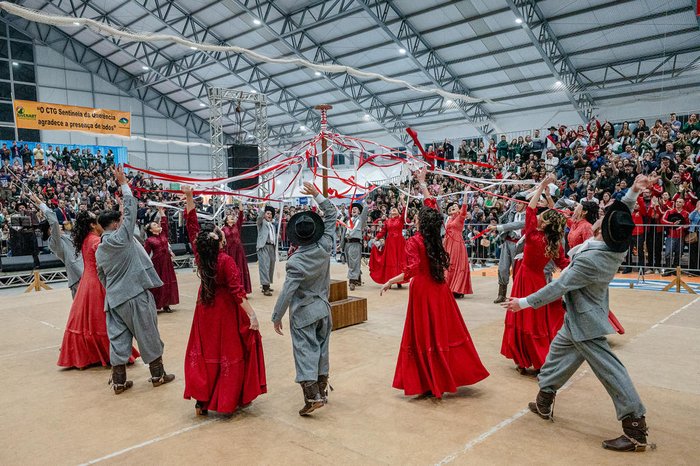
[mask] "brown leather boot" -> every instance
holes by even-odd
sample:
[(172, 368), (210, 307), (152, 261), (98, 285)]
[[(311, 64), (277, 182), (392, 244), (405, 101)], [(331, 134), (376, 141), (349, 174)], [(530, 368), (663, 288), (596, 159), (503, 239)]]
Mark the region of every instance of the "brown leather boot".
[(310, 414), (315, 410), (324, 406), (324, 402), (319, 390), (319, 385), (317, 381), (302, 381), (301, 385), (304, 397), (305, 405), (299, 412), (299, 416), (306, 416)]
[(174, 380), (175, 376), (172, 374), (168, 374), (165, 372), (162, 360), (162, 357), (158, 357), (157, 359), (149, 363), (149, 369), (152, 377), (149, 380), (153, 385), (155, 387), (168, 383)]
[(498, 304), (499, 303), (505, 302), (507, 298), (506, 299), (507, 289), (507, 285), (503, 285), (499, 284), (499, 287), (498, 296), (494, 301), (494, 303)]
[(266, 296), (272, 296), (272, 290), (271, 290), (269, 285), (263, 285), (262, 288), (262, 293)]
[(108, 383), (113, 388), (115, 395), (120, 394), (129, 389), (133, 387), (133, 382), (127, 379), (126, 368), (126, 364), (116, 365), (112, 366), (112, 371), (110, 379)]
[(539, 416), (544, 419), (553, 421), (553, 414), (554, 404), (556, 393), (550, 393), (540, 390), (538, 394), (535, 402), (531, 402), (527, 405), (531, 411)]
[(355, 280), (350, 279), (349, 282), (349, 287), (350, 291), (354, 291), (356, 286), (355, 281)]
[(319, 375), (318, 380), (319, 392), (325, 405), (328, 401), (328, 388), (333, 392), (333, 387), (329, 385), (328, 379), (328, 375)]
[(655, 450), (656, 444), (647, 444), (647, 434), (648, 430), (644, 416), (637, 418), (630, 416), (622, 420), (623, 435), (615, 439), (607, 440), (602, 442), (603, 448), (621, 452), (630, 452), (645, 451), (647, 446)]

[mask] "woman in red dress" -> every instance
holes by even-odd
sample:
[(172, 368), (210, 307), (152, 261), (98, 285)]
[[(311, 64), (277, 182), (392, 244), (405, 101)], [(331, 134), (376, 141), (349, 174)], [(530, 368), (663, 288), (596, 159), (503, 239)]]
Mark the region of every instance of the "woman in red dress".
[(448, 205), (447, 210), (449, 216), (445, 228), (444, 247), (450, 258), (450, 265), (445, 274), (445, 279), (449, 287), (457, 298), (461, 298), (466, 294), (473, 294), (470, 275), (469, 261), (463, 236), (464, 224), (467, 213), (467, 200), (464, 196), (461, 209), (455, 202)]
[[(567, 239), (569, 248), (571, 249), (580, 245), (593, 236), (593, 230), (592, 226), (598, 219), (600, 207), (594, 202), (584, 201), (576, 206), (569, 224), (570, 230)], [(625, 331), (621, 324), (612, 311), (609, 311), (609, 320), (618, 334), (624, 334)]]
[(208, 225), (201, 229), (197, 219), (191, 187), (183, 186), (186, 199), (186, 226), (196, 261), (201, 282), (185, 357), (185, 384), (184, 399), (196, 399), (195, 409), (196, 415), (206, 415), (210, 409), (228, 415), (250, 404), (257, 396), (266, 392), (266, 381), (263, 348), (256, 314), (246, 298), (239, 271), (233, 258), (224, 252), (224, 235), (218, 228)]
[(243, 213), (240, 208), (234, 207), (234, 213), (238, 209), (238, 214), (227, 215), (225, 224), (222, 230), (226, 239), (226, 247), (225, 251), (229, 256), (233, 258), (240, 272), (244, 289), (247, 294), (251, 294), (252, 290), (251, 282), (247, 259), (242, 243), (241, 238), (243, 223)]
[[(557, 180), (551, 174), (542, 181), (531, 198), (526, 211), (524, 232), (525, 238), (523, 259), (517, 271), (511, 292), (511, 297), (525, 297), (544, 287), (546, 283), (544, 268), (550, 260), (554, 260), (555, 264), (562, 269), (568, 265), (569, 261), (564, 252), (562, 241), (566, 221), (563, 215), (555, 210), (549, 209), (538, 215), (537, 210), (538, 202), (544, 190), (550, 205), (554, 205), (549, 195), (548, 185)], [(501, 354), (516, 362), (520, 374), (526, 374), (529, 367), (539, 370), (544, 363), (551, 342), (563, 323), (564, 310), (560, 299), (545, 306), (545, 310), (528, 308), (527, 313), (519, 312), (506, 312)]]
[[(110, 343), (106, 327), (106, 317), (104, 309), (105, 301), (105, 289), (98, 278), (95, 255), (96, 250), (100, 243), (100, 237), (102, 230), (95, 215), (91, 212), (80, 212), (77, 217), (72, 233), (76, 256), (81, 252), (84, 264), (84, 271), (71, 307), (60, 350), (58, 366), (69, 368), (73, 367), (81, 369), (98, 363), (105, 367), (110, 365)], [(130, 363), (139, 356), (139, 352), (133, 349)]]
[(168, 219), (163, 208), (159, 208), (160, 218), (160, 222), (152, 222), (146, 225), (145, 231), (147, 236), (144, 245), (146, 252), (150, 255), (156, 272), (163, 283), (161, 287), (155, 288), (150, 290), (154, 296), (156, 308), (168, 313), (173, 312), (169, 305), (175, 305), (179, 303), (179, 293), (177, 279), (172, 261), (173, 254), (170, 248), (169, 241)]
[[(489, 374), (482, 364), (451, 290), (445, 281), (445, 271), (449, 266), (450, 259), (442, 244), (440, 232), (443, 219), (434, 202), (426, 196), (426, 206), (421, 209), (416, 220), (418, 232), (408, 240), (406, 245), (407, 263), (406, 270), (383, 285), (382, 293), (388, 291), (392, 285), (410, 279), (408, 308), (393, 384), (393, 388), (402, 389), (406, 395), (427, 395), (441, 398), (444, 392), (455, 392), (459, 386), (474, 384), (486, 378)], [(416, 177), (425, 188), (425, 173), (422, 169)]]
[[(369, 264), (370, 272), (370, 276), (375, 283), (383, 284), (403, 271), (406, 265), (406, 253), (405, 249), (406, 241), (403, 235), (404, 221), (404, 214), (400, 213), (398, 208), (392, 207), (389, 212), (389, 217), (384, 223), (383, 227), (376, 236), (377, 241), (371, 251)], [(397, 287), (401, 288), (401, 283), (397, 283)]]

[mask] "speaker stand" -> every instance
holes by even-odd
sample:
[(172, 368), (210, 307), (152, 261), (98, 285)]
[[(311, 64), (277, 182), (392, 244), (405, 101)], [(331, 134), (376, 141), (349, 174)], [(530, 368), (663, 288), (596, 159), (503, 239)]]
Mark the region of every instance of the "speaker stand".
[(28, 293), (33, 291), (38, 292), (42, 290), (51, 290), (52, 288), (46, 284), (46, 283), (42, 278), (38, 270), (33, 270), (33, 278), (29, 285), (25, 290), (24, 293)]

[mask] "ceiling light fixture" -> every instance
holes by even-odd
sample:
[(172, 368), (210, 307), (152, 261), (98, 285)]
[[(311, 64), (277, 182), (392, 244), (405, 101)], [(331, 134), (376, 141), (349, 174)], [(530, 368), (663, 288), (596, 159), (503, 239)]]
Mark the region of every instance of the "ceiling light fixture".
[(407, 52), (405, 48), (401, 48), (400, 47), (399, 52), (401, 55), (405, 55)]
[(371, 116), (369, 114), (365, 114), (363, 118), (367, 121), (371, 119)]
[(306, 126), (302, 125), (301, 125), (299, 129), (302, 131), (306, 131), (307, 130)]
[(251, 89), (251, 91), (250, 92), (254, 94), (258, 93), (257, 92), (255, 89)]
[(145, 71), (149, 70), (149, 67), (144, 65), (143, 64), (142, 69)]
[(323, 74), (319, 71), (315, 71), (315, 76), (320, 76)]
[(563, 85), (562, 81), (557, 80), (555, 83), (555, 86), (561, 86)]
[(520, 18), (516, 18), (515, 21), (516, 24), (522, 24), (523, 22), (524, 21)]
[(14, 62), (13, 60), (12, 65), (16, 67), (20, 65), (19, 64), (18, 62)]
[(263, 23), (258, 19), (257, 18), (253, 20), (253, 23), (257, 26), (261, 25)]
[(193, 46), (188, 47), (192, 50), (198, 50), (198, 48), (194, 46)]
[(200, 101), (200, 107), (206, 107), (206, 104), (205, 103), (201, 103)]
[(82, 25), (80, 24), (82, 23), (75, 21), (77, 22), (73, 22), (73, 25), (78, 26)]
[(452, 105), (454, 103), (453, 100), (448, 99), (448, 100), (445, 101), (445, 104), (448, 105)]

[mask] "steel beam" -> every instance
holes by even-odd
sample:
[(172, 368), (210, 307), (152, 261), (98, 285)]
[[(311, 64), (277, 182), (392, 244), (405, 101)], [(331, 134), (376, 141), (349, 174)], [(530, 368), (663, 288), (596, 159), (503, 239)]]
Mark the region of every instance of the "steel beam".
[(140, 78), (126, 72), (119, 66), (101, 56), (80, 42), (56, 27), (40, 23), (31, 22), (17, 17), (11, 17), (3, 12), (0, 17), (5, 22), (29, 36), (34, 40), (51, 48), (68, 59), (83, 67), (87, 71), (103, 79), (133, 97), (146, 102), (148, 106), (181, 125), (193, 134), (205, 140), (209, 140), (209, 131), (208, 122), (165, 95), (154, 89), (137, 89)]
[(522, 19), (524, 30), (541, 56), (544, 62), (557, 79), (562, 83), (561, 88), (585, 124), (592, 118), (595, 103), (590, 94), (580, 90), (583, 84), (577, 72), (541, 10), (534, 0), (506, 0), (508, 5), (516, 16)]
[[(262, 21), (262, 27), (273, 34), (290, 49), (295, 56), (302, 59), (310, 59), (315, 63), (319, 63), (340, 65), (333, 55), (328, 52), (323, 45), (318, 42), (305, 31), (298, 29), (299, 25), (296, 20), (274, 3), (266, 3), (259, 0), (222, 0), (222, 3), (232, 7), (242, 9)], [(404, 130), (408, 126), (402, 119), (400, 115), (393, 112), (360, 80), (347, 73), (323, 75), (328, 83), (332, 84), (335, 89), (344, 95), (358, 110), (370, 114), (374, 121), (383, 128), (402, 145), (407, 145), (410, 139)], [(274, 12), (275, 16), (286, 18), (283, 23), (267, 23), (264, 19)], [(300, 50), (304, 44), (308, 44), (313, 50), (307, 55), (303, 54)]]
[[(445, 63), (443, 59), (391, 0), (376, 1), (372, 0), (357, 0), (362, 6), (364, 10), (396, 45), (406, 51), (407, 56), (421, 72), (427, 76), (432, 84), (443, 89), (448, 89), (452, 92), (471, 96), (472, 92), (462, 84), (461, 80)], [(494, 131), (494, 122), (485, 107), (481, 104), (471, 105), (461, 100), (456, 102), (456, 106), (468, 122), (474, 125), (482, 136), (488, 139)], [(399, 19), (391, 22), (392, 26), (388, 25), (390, 19)]]

